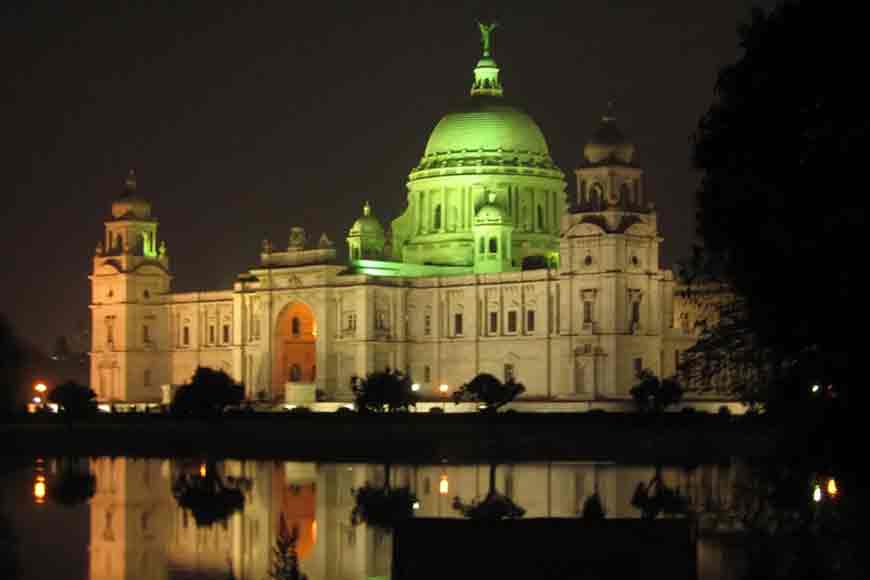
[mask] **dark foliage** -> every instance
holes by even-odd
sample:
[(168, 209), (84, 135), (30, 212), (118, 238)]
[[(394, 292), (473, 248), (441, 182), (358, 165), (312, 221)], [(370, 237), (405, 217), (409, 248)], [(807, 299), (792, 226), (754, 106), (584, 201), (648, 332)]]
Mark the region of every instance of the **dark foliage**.
[(243, 386), (235, 382), (226, 372), (205, 367), (198, 367), (195, 372), (190, 383), (180, 387), (177, 391), (171, 405), (171, 412), (176, 415), (185, 416), (213, 417), (221, 414), (230, 406), (240, 404), (244, 398), (244, 390)]
[(585, 519), (596, 520), (603, 520), (606, 514), (599, 494), (596, 492), (589, 496), (584, 502), (581, 513), (581, 517)]
[(462, 502), (459, 497), (455, 497), (452, 504), (453, 509), (459, 511), (464, 517), (475, 520), (494, 521), (505, 519), (516, 519), (525, 516), (525, 509), (513, 502), (512, 499), (503, 494), (491, 490), (486, 495), (482, 501), (474, 500), (467, 504)]
[(64, 459), (59, 474), (53, 481), (49, 481), (47, 496), (57, 503), (66, 507), (72, 507), (86, 503), (92, 498), (96, 490), (96, 479), (86, 464), (82, 465), (71, 459)]
[(737, 306), (726, 317), (729, 323), (708, 342), (707, 351), (723, 359), (736, 357), (737, 366), (726, 369), (726, 379), (742, 382), (753, 398), (767, 399), (766, 387), (783, 373), (794, 376), (796, 365), (805, 385), (811, 381), (837, 385), (843, 397), (863, 386), (859, 361), (863, 344), (855, 339), (855, 307), (862, 302), (863, 265), (853, 250), (864, 246), (862, 237), (867, 218), (867, 205), (861, 184), (863, 163), (870, 147), (870, 117), (867, 113), (868, 90), (830, 63), (840, 62), (845, 55), (862, 53), (863, 23), (851, 6), (842, 12), (819, 0), (783, 3), (768, 14), (755, 9), (750, 22), (739, 30), (743, 56), (720, 71), (716, 87), (717, 100), (701, 120), (695, 136), (693, 159), (703, 178), (697, 194), (698, 232), (703, 242), (704, 271), (731, 285), (738, 298)]
[(12, 530), (10, 525), (2, 513), (0, 513), (0, 578), (16, 578), (19, 571), (17, 540)]
[(454, 403), (467, 402), (475, 402), (484, 404), (480, 412), (489, 413), (497, 413), (499, 408), (511, 402), (525, 391), (525, 387), (520, 383), (514, 382), (512, 379), (504, 383), (494, 376), (487, 373), (481, 373), (455, 391), (452, 396)]
[(656, 467), (655, 474), (648, 484), (639, 481), (632, 497), (631, 504), (640, 511), (642, 519), (654, 519), (661, 514), (670, 515), (686, 515), (688, 511), (688, 499), (680, 493), (679, 489), (673, 489), (667, 486), (662, 480), (660, 467)]
[(513, 502), (511, 498), (501, 493), (496, 490), (496, 463), (491, 463), (489, 467), (489, 485), (488, 492), (482, 500), (473, 499), (471, 503), (464, 503), (458, 496), (453, 499), (452, 505), (453, 509), (460, 512), (463, 516), (473, 520), (494, 521), (505, 519), (515, 519), (523, 517), (525, 513), (525, 509)]
[(638, 383), (629, 390), (639, 411), (661, 413), (669, 406), (679, 403), (683, 394), (683, 389), (675, 379), (671, 378), (660, 379), (648, 369), (644, 369), (637, 375)]
[(406, 411), (417, 404), (418, 398), (411, 388), (412, 383), (409, 377), (397, 370), (370, 373), (366, 378), (354, 384), (353, 389), (356, 407), (359, 412), (366, 413), (376, 413)]
[(208, 527), (216, 523), (225, 522), (235, 513), (243, 509), (245, 501), (245, 497), (241, 488), (244, 482), (231, 479), (225, 482), (218, 472), (217, 464), (210, 462), (205, 466), (204, 473), (183, 473), (178, 476), (172, 487), (173, 494), (180, 507), (191, 512), (198, 527)]
[(380, 486), (367, 482), (361, 487), (353, 490), (355, 505), (351, 513), (351, 524), (356, 525), (364, 523), (375, 528), (387, 531), (393, 530), (399, 522), (413, 517), (413, 505), (419, 500), (408, 487), (391, 488), (388, 484)]
[(275, 543), (272, 549), (272, 562), (269, 574), (270, 580), (306, 580), (307, 576), (301, 573), (299, 567), (298, 555), (296, 546), (298, 541), (298, 530), (295, 526), (292, 531), (288, 530), (285, 518), (282, 512), (279, 522), (279, 529)]
[(0, 415), (13, 410), (18, 402), (18, 394), (22, 379), (22, 368), (24, 356), (24, 350), (12, 330), (5, 317), (0, 314)]
[(59, 411), (69, 419), (93, 416), (97, 412), (96, 399), (96, 393), (87, 386), (81, 385), (72, 381), (69, 381), (59, 385), (50, 391), (48, 397), (48, 401), (59, 405)]

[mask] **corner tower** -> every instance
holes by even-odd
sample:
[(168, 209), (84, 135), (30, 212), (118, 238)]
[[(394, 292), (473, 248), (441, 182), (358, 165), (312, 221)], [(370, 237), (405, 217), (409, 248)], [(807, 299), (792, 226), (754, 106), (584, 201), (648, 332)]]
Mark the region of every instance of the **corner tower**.
[(565, 176), (552, 161), (544, 135), (533, 119), (519, 107), (507, 102), (499, 76), (500, 70), (493, 57), (493, 33), (497, 24), (480, 24), (482, 54), (476, 65), (469, 96), (461, 105), (441, 118), (430, 135), (423, 156), (408, 178), (408, 203), (406, 211), (392, 223), (393, 253), (405, 263), (474, 269), (476, 264), (475, 218), (486, 205), (499, 208), (505, 223), (498, 226), (510, 226), (512, 233), (510, 247), (499, 253), (502, 257), (509, 256), (509, 260), (499, 259), (497, 271), (519, 270), (526, 256), (547, 256), (558, 249), (559, 223), (565, 209)]
[(105, 223), (104, 239), (97, 244), (90, 278), (92, 291), (91, 305), (92, 321), (91, 384), (100, 401), (124, 401), (155, 402), (161, 399), (160, 385), (170, 382), (167, 353), (169, 336), (169, 326), (163, 298), (170, 290), (169, 260), (165, 243), (157, 240), (157, 220), (151, 216), (151, 203), (138, 192), (136, 174), (130, 170), (123, 192), (112, 204), (111, 216)]

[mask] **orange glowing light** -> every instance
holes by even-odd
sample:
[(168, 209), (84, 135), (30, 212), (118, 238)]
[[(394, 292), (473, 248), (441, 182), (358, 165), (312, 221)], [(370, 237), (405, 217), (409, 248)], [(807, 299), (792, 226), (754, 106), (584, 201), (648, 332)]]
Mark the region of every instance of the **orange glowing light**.
[(832, 497), (836, 497), (838, 493), (838, 487), (835, 478), (830, 478), (827, 483), (826, 490), (828, 495)]
[(201, 464), (199, 468), (199, 473), (200, 477), (205, 478), (207, 474), (207, 469), (205, 464)]
[(447, 495), (449, 492), (449, 482), (446, 474), (441, 476), (439, 484), (439, 491), (440, 495)]
[(37, 476), (33, 488), (33, 495), (36, 503), (43, 503), (45, 499), (46, 493), (46, 485), (44, 476)]
[(448, 389), (449, 388), (447, 384), (441, 384), (439, 387), (439, 391), (442, 393), (447, 393)]
[(40, 392), (38, 393), (43, 393), (47, 391), (47, 387), (44, 383), (40, 382), (34, 386), (35, 391)]

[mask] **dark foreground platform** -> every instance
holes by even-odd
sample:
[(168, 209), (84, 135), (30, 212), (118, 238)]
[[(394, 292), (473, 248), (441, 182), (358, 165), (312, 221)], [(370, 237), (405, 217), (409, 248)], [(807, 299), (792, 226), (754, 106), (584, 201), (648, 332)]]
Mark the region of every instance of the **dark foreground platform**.
[(370, 416), (351, 414), (287, 414), (225, 416), (214, 420), (179, 419), (161, 415), (105, 415), (74, 423), (71, 428), (56, 416), (28, 416), (0, 422), (4, 454), (57, 455), (200, 456), (345, 461), (469, 461), (504, 458), (519, 461), (546, 458), (552, 460), (577, 458), (651, 462), (682, 462), (701, 459), (705, 462), (737, 456), (763, 456), (772, 452), (778, 440), (778, 431), (758, 421), (701, 414), (647, 417), (630, 414), (506, 414), (493, 417), (466, 414)]
[(493, 523), (451, 519), (411, 518), (396, 528), (393, 541), (393, 578), (397, 580), (511, 578), (548, 579), (584, 578), (596, 580), (658, 578), (673, 580), (693, 580), (697, 577), (696, 549), (689, 519), (654, 520), (620, 519), (595, 520), (550, 518), (510, 520)]

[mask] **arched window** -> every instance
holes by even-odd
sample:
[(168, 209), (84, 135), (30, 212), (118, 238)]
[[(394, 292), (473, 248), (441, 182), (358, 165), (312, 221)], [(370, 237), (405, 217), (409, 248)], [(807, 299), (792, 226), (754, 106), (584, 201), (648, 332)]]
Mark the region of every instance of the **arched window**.
[(498, 251), (498, 242), (497, 238), (494, 237), (489, 239), (489, 252), (493, 254), (497, 253)]
[(300, 319), (297, 317), (293, 317), (291, 323), (291, 331), (294, 336), (298, 336), (300, 333)]
[(292, 382), (297, 382), (301, 380), (301, 369), (298, 364), (294, 364), (290, 366), (289, 380)]
[(485, 253), (485, 238), (481, 237), (479, 241), (479, 254), (482, 255)]
[(442, 212), (440, 204), (435, 207), (433, 219), (433, 229), (441, 229), (441, 223), (442, 219), (441, 214)]
[(541, 205), (537, 205), (537, 215), (538, 229), (543, 231), (544, 227), (544, 217), (543, 208)]

